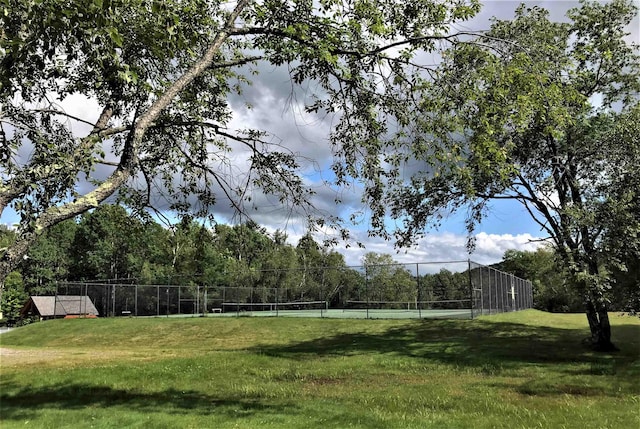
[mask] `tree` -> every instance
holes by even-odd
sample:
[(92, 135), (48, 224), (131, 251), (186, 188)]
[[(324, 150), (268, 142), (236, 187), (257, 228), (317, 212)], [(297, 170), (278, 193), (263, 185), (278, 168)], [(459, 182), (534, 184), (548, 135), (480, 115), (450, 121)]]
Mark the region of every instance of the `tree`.
[(174, 284), (211, 285), (217, 285), (224, 281), (225, 277), (231, 275), (226, 273), (228, 268), (227, 259), (227, 249), (220, 248), (220, 244), (213, 232), (189, 217), (185, 217), (172, 231), (170, 239), (172, 246), (171, 268), (170, 273), (174, 277), (166, 280)]
[(637, 167), (640, 163), (640, 146), (638, 142), (640, 130), (640, 109), (637, 105), (629, 114), (619, 116), (615, 124), (606, 135), (606, 139), (613, 142), (618, 150), (611, 162), (615, 165), (621, 165), (614, 174), (622, 174), (620, 178), (612, 184), (610, 203), (605, 205), (603, 216), (608, 222), (603, 225), (607, 231), (602, 246), (606, 256), (612, 263), (609, 268), (615, 283), (615, 288), (613, 292), (612, 303), (619, 310), (625, 310), (637, 315), (640, 310), (640, 266), (638, 262), (640, 258), (640, 199), (637, 194), (640, 187), (640, 171)]
[(171, 263), (173, 259), (170, 247), (170, 232), (157, 223), (150, 219), (145, 219), (141, 225), (142, 230), (138, 237), (139, 241), (136, 245), (134, 254), (128, 255), (130, 262), (138, 276), (138, 282), (142, 284), (164, 284), (168, 282), (173, 271), (173, 267)]
[(71, 278), (75, 280), (90, 279), (122, 279), (139, 277), (130, 263), (129, 255), (135, 253), (135, 246), (142, 229), (139, 221), (128, 214), (125, 209), (117, 205), (104, 205), (83, 215), (79, 222), (73, 245), (74, 261), (75, 266)]
[(367, 252), (362, 260), (366, 270), (366, 275), (368, 280), (367, 293), (370, 300), (375, 301), (390, 301), (392, 306), (403, 306), (410, 302), (415, 302), (417, 298), (417, 285), (416, 281), (406, 269), (403, 265), (397, 263), (391, 255), (372, 252)]
[(469, 271), (456, 273), (443, 268), (439, 272), (431, 274), (426, 274), (420, 278), (420, 283), (424, 296), (421, 300), (434, 301), (429, 303), (430, 307), (437, 308), (464, 308), (469, 299)]
[(497, 268), (528, 280), (532, 281), (534, 307), (545, 311), (556, 312), (576, 312), (582, 308), (582, 299), (577, 296), (567, 280), (567, 275), (553, 248), (542, 247), (533, 252), (512, 250), (506, 251), (503, 257), (503, 261), (499, 263)]
[(0, 318), (9, 325), (13, 325), (20, 320), (20, 311), (29, 297), (29, 295), (25, 290), (20, 273), (13, 271), (7, 278), (5, 288), (0, 299), (0, 308), (2, 308), (2, 312), (0, 314)]
[(232, 227), (225, 225), (215, 225), (215, 237), (216, 245), (219, 251), (226, 252), (238, 261), (244, 262), (249, 266), (254, 266), (258, 264), (267, 250), (272, 246), (272, 242), (262, 227), (253, 222), (248, 222), (244, 224), (235, 225)]
[[(10, 229), (4, 225), (0, 225), (0, 252), (4, 252), (10, 245), (16, 241), (15, 232)], [(3, 306), (4, 300), (3, 296), (4, 292), (4, 288), (0, 286), (0, 319), (2, 319), (5, 310)]]
[[(282, 242), (279, 244), (274, 243), (274, 247), (267, 253), (263, 254), (260, 266), (262, 270), (259, 282), (262, 287), (269, 289), (274, 292), (268, 296), (272, 302), (276, 300), (275, 290), (279, 289), (284, 290), (295, 290), (300, 286), (302, 276), (299, 262), (299, 258), (295, 248)], [(277, 299), (281, 299), (279, 294)], [(282, 299), (288, 299), (286, 296)]]
[[(336, 153), (344, 153), (347, 164), (336, 163), (336, 170), (350, 173), (352, 156), (361, 141), (374, 142), (386, 138), (376, 111), (394, 112), (408, 101), (396, 82), (410, 81), (425, 69), (412, 60), (419, 53), (436, 49), (439, 42), (455, 42), (460, 35), (452, 33), (451, 24), (471, 17), (480, 9), (478, 0), (418, 0), (410, 3), (381, 0), (238, 0), (233, 7), (220, 0), (48, 0), (33, 2), (6, 0), (1, 15), (0, 49), (1, 159), (0, 213), (10, 204), (21, 216), (17, 240), (0, 257), (0, 282), (12, 270), (36, 238), (53, 225), (96, 207), (114, 196), (137, 210), (154, 205), (157, 191), (163, 191), (168, 203), (163, 208), (204, 216), (220, 196), (241, 212), (252, 186), (279, 197), (282, 202), (308, 207), (309, 192), (298, 174), (296, 156), (283, 145), (274, 145), (261, 129), (229, 130), (227, 126), (232, 116), (230, 97), (239, 93), (258, 63), (287, 67), (294, 85), (312, 81), (318, 92), (308, 110), (339, 115), (339, 131), (332, 136)], [(77, 117), (61, 109), (65, 99), (79, 95), (96, 103), (100, 108), (96, 118)], [(249, 152), (250, 172), (239, 176), (229, 153), (238, 148)], [(374, 152), (368, 152), (369, 162), (377, 163)]]
[(320, 298), (328, 302), (332, 305), (340, 305), (343, 294), (343, 289), (348, 288), (349, 282), (349, 272), (353, 271), (347, 268), (343, 255), (335, 251), (329, 251), (325, 248), (324, 260), (322, 274), (322, 289)]
[(569, 23), (551, 23), (546, 10), (522, 5), (512, 21), (494, 21), (490, 30), (475, 43), (459, 44), (444, 53), (443, 64), (434, 75), (430, 97), (424, 98), (420, 111), (415, 112), (410, 130), (405, 126), (404, 152), (397, 156), (404, 162), (423, 162), (423, 168), (408, 180), (392, 169), (385, 175), (392, 183), (386, 196), (377, 200), (391, 207), (391, 214), (405, 223), (397, 233), (400, 243), (409, 242), (429, 224), (435, 224), (450, 211), (468, 206), (467, 225), (470, 233), (489, 210), (491, 201), (502, 199), (518, 201), (549, 236), (577, 294), (584, 301), (593, 345), (598, 350), (612, 350), (607, 304), (611, 270), (633, 260), (628, 258), (638, 250), (640, 223), (638, 217), (638, 171), (640, 146), (638, 93), (640, 89), (640, 63), (636, 45), (629, 45), (624, 40), (626, 27), (637, 12), (632, 3), (623, 0), (604, 3), (586, 2), (568, 13)]
[(299, 284), (297, 286), (297, 293), (300, 292), (300, 298), (303, 298), (305, 293), (313, 294), (314, 296), (319, 298), (322, 294), (323, 272), (324, 260), (322, 250), (312, 237), (311, 233), (307, 232), (299, 241), (296, 248), (299, 261), (298, 263), (301, 268)]
[(16, 238), (15, 236), (15, 232), (10, 229), (4, 225), (0, 225), (0, 248), (4, 251), (8, 247), (14, 242)]
[(70, 219), (54, 226), (41, 235), (30, 248), (26, 258), (19, 267), (22, 275), (26, 290), (32, 295), (46, 295), (55, 291), (56, 281), (69, 279), (69, 270), (73, 264), (74, 251), (72, 251), (78, 226), (75, 219)]

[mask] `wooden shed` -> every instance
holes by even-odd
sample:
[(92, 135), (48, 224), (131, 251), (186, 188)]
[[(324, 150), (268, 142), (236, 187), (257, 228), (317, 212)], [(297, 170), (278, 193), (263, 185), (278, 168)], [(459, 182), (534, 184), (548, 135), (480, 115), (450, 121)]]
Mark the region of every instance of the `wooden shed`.
[(97, 317), (99, 313), (92, 301), (88, 296), (72, 295), (59, 295), (55, 296), (31, 296), (20, 312), (23, 318), (36, 316), (43, 320), (57, 318), (77, 318), (82, 317), (93, 318)]

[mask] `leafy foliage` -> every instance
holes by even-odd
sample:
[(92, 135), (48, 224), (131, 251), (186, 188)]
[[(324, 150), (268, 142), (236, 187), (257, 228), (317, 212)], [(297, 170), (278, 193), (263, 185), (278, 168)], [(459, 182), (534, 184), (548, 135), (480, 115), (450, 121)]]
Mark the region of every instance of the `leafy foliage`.
[[(2, 137), (0, 157), (4, 167), (0, 192), (0, 212), (10, 204), (21, 216), (19, 239), (0, 259), (0, 276), (6, 276), (40, 233), (53, 225), (88, 211), (114, 196), (139, 212), (149, 208), (199, 217), (209, 215), (212, 206), (225, 199), (238, 212), (243, 212), (254, 191), (275, 196), (281, 204), (296, 208), (310, 217), (309, 224), (332, 222), (338, 219), (317, 219), (308, 200), (313, 191), (301, 180), (298, 155), (260, 129), (228, 129), (233, 113), (232, 107), (260, 63), (287, 67), (294, 85), (313, 82), (317, 90), (308, 109), (337, 115), (339, 124), (332, 138), (338, 159), (335, 169), (342, 184), (355, 169), (357, 155), (363, 147), (366, 162), (378, 169), (376, 149), (386, 137), (384, 122), (376, 111), (404, 117), (405, 87), (392, 82), (408, 82), (421, 74), (422, 66), (411, 60), (419, 54), (438, 48), (437, 41), (457, 41), (458, 35), (451, 33), (450, 24), (470, 18), (480, 9), (478, 0), (422, 0), (410, 3), (382, 0), (272, 0), (264, 1), (240, 0), (233, 5), (217, 0), (79, 0), (75, 1), (49, 0), (30, 2), (7, 0), (2, 2), (0, 45), (0, 90)], [(77, 117), (60, 107), (73, 96), (98, 104), (97, 116)]]
[(393, 301), (409, 302), (417, 300), (416, 289), (416, 280), (404, 267), (396, 264), (391, 255), (368, 252), (363, 259), (369, 284), (368, 287), (368, 294), (371, 300), (378, 301)]
[[(415, 265), (398, 264), (391, 255), (368, 252), (362, 260), (363, 266), (349, 268), (341, 254), (316, 242), (310, 234), (304, 235), (295, 246), (288, 244), (280, 231), (270, 234), (256, 224), (217, 225), (212, 230), (187, 217), (172, 228), (162, 228), (159, 224), (147, 219), (140, 219), (118, 206), (104, 205), (75, 219), (62, 222), (40, 236), (15, 274), (21, 278), (19, 291), (25, 295), (51, 294), (57, 290), (68, 291), (69, 283), (99, 284), (94, 297), (103, 314), (119, 314), (134, 302), (134, 288), (121, 288), (117, 290), (118, 302), (109, 300), (110, 291), (104, 285), (137, 284), (138, 307), (141, 314), (158, 314), (157, 295), (167, 293), (166, 302), (195, 299), (198, 287), (206, 286), (210, 292), (209, 299), (231, 302), (311, 301), (322, 300), (335, 307), (346, 307), (367, 301), (387, 306), (403, 308), (418, 301), (464, 300), (462, 307), (469, 304), (469, 273), (444, 270), (437, 273), (417, 275)], [(539, 266), (525, 263), (508, 266), (518, 273), (535, 276)], [(182, 295), (168, 296), (172, 291), (154, 285), (180, 285)], [(281, 296), (275, 297), (276, 290), (282, 292)], [(183, 303), (182, 311), (189, 305)]]
[[(541, 248), (533, 252), (509, 250), (504, 254), (503, 261), (498, 265), (500, 269), (531, 281), (534, 289), (534, 307), (541, 310), (552, 312), (579, 312), (584, 307), (581, 297), (576, 294), (574, 289), (568, 280), (569, 277), (563, 268), (556, 253), (552, 248)], [(620, 308), (621, 304), (617, 303), (614, 307)]]
[(30, 294), (49, 294), (55, 291), (55, 281), (69, 277), (73, 267), (72, 263), (78, 249), (74, 248), (74, 241), (78, 233), (78, 225), (73, 221), (59, 223), (53, 227), (32, 246), (22, 265), (22, 272), (25, 284), (29, 285)]
[(0, 306), (2, 310), (2, 317), (3, 323), (10, 325), (17, 324), (21, 317), (20, 311), (29, 297), (24, 288), (22, 276), (17, 272), (12, 272), (7, 278), (5, 282), (5, 287), (2, 292)]
[(626, 29), (638, 10), (630, 1), (618, 0), (604, 4), (586, 1), (568, 13), (568, 23), (551, 22), (547, 11), (539, 7), (520, 6), (513, 21), (494, 20), (490, 30), (474, 43), (459, 43), (443, 53), (443, 63), (426, 83), (419, 109), (410, 112), (410, 119), (397, 125), (397, 143), (373, 150), (380, 154), (400, 148), (397, 156), (385, 158), (385, 167), (374, 171), (366, 161), (358, 176), (381, 185), (365, 196), (374, 209), (374, 224), (382, 234), (387, 234), (384, 215), (390, 214), (402, 226), (394, 232), (400, 245), (409, 244), (429, 226), (435, 226), (452, 211), (468, 208), (467, 227), (471, 237), (475, 227), (490, 209), (490, 202), (499, 198), (518, 201), (551, 240), (577, 294), (586, 304), (594, 334), (606, 349), (609, 341), (599, 335), (608, 333), (607, 304), (612, 270), (623, 270), (637, 255), (639, 222), (637, 201), (638, 141), (637, 124), (640, 87), (640, 57), (636, 46), (625, 41)]

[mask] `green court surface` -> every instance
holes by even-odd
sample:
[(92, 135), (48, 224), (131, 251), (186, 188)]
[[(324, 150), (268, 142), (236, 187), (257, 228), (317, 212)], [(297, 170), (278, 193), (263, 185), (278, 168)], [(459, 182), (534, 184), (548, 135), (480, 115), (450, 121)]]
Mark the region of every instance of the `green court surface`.
[(302, 310), (276, 310), (230, 311), (228, 310), (223, 313), (214, 312), (207, 315), (209, 317), (298, 317), (348, 319), (407, 319), (430, 318), (472, 318), (471, 309), (426, 310), (386, 309), (306, 309)]

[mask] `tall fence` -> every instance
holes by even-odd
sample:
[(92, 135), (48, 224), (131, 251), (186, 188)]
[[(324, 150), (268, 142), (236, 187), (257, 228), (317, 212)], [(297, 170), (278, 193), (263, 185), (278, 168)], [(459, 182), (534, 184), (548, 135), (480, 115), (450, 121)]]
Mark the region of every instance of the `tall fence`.
[(377, 318), (472, 317), (533, 308), (532, 282), (472, 261), (450, 261), (344, 267), (303, 268), (294, 270), (254, 270), (250, 273), (226, 273), (225, 280), (212, 285), (199, 282), (197, 278), (181, 279), (182, 284), (160, 284), (148, 285), (119, 281), (85, 282), (58, 282), (55, 295), (89, 297), (102, 317), (127, 316), (267, 315), (318, 316), (326, 317)]
[(518, 277), (512, 274), (506, 273), (491, 267), (475, 264), (469, 271), (470, 278), (470, 282), (472, 286), (472, 303), (473, 315), (484, 315), (514, 311), (531, 308), (533, 308), (533, 295), (532, 282)]

